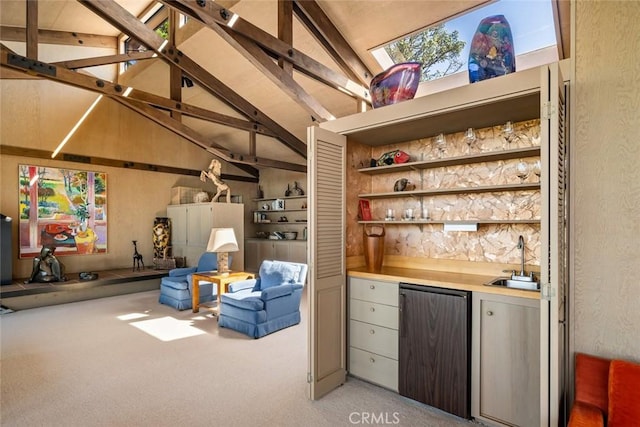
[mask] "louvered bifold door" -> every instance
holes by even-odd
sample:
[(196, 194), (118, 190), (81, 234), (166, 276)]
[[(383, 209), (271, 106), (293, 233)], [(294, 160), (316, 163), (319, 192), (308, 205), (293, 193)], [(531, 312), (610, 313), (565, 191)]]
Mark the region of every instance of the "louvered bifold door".
[(309, 250), (309, 362), (308, 381), (310, 385), (309, 397), (314, 401), (344, 383), (346, 376), (346, 297), (345, 252), (345, 181), (346, 137), (315, 127), (309, 127), (308, 132), (308, 175), (309, 217), (308, 244)]
[(564, 405), (566, 362), (567, 313), (566, 300), (569, 267), (568, 262), (569, 241), (568, 230), (568, 143), (566, 88), (558, 63), (544, 67), (542, 88), (541, 129), (542, 139), (541, 156), (544, 168), (542, 185), (543, 219), (541, 229), (542, 254), (541, 259), (541, 385), (541, 420), (549, 420), (547, 425), (556, 426), (564, 411), (560, 408)]

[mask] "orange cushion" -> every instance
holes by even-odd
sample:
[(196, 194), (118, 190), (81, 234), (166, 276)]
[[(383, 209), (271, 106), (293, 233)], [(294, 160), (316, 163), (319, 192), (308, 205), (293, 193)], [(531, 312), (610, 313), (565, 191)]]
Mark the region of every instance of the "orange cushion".
[(588, 403), (595, 406), (601, 410), (606, 414), (608, 409), (608, 384), (610, 360), (581, 353), (577, 353), (575, 359), (575, 400), (578, 401)]
[(585, 427), (596, 426), (600, 427), (604, 426), (604, 420), (602, 411), (595, 406), (582, 402), (576, 401), (573, 406), (571, 412), (568, 424), (568, 427)]
[(640, 426), (640, 364), (630, 362), (621, 360), (615, 360), (611, 362), (609, 374), (609, 387), (608, 391), (609, 395), (608, 424), (609, 427), (623, 427)]

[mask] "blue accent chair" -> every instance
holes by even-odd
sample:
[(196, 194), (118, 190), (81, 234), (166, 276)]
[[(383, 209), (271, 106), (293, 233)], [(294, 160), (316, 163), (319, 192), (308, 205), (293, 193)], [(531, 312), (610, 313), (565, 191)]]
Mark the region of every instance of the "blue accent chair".
[[(207, 271), (212, 271), (217, 269), (217, 254), (206, 252), (199, 259), (197, 267), (176, 268), (169, 271), (169, 275), (161, 279), (159, 302), (173, 307), (179, 310), (192, 309), (192, 275), (194, 272)], [(212, 301), (217, 297), (217, 286), (210, 282), (200, 281), (200, 295), (199, 302), (202, 303)]]
[(278, 261), (264, 260), (260, 267), (257, 279), (252, 279), (234, 282), (229, 285), (229, 292), (221, 295), (221, 302), (219, 311), (218, 326), (233, 329), (254, 338), (258, 338), (284, 328), (298, 324), (300, 320), (300, 304), (302, 291), (306, 280), (308, 267), (306, 264)]

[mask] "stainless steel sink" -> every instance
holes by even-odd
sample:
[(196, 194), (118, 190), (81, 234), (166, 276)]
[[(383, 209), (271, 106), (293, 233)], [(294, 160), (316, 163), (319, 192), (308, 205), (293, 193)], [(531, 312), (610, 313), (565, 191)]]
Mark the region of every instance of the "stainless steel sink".
[(527, 281), (515, 280), (505, 277), (500, 277), (484, 284), (487, 286), (501, 286), (509, 288), (538, 291), (539, 289), (539, 283), (536, 281)]

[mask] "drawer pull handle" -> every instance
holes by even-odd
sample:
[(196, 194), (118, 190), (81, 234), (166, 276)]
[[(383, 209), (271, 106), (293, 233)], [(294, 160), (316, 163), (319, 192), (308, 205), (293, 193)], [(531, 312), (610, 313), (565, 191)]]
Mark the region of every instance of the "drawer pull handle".
[(375, 330), (371, 329), (370, 332), (370, 334), (375, 334)]
[(370, 285), (370, 289), (373, 289), (371, 290), (375, 289), (375, 285), (371, 284), (373, 285)]
[(371, 363), (375, 363), (375, 359), (371, 357), (370, 360)]
[(489, 310), (485, 313), (489, 316), (493, 316), (493, 311)]
[(371, 307), (370, 310), (371, 312), (375, 312), (375, 308), (373, 307)]

